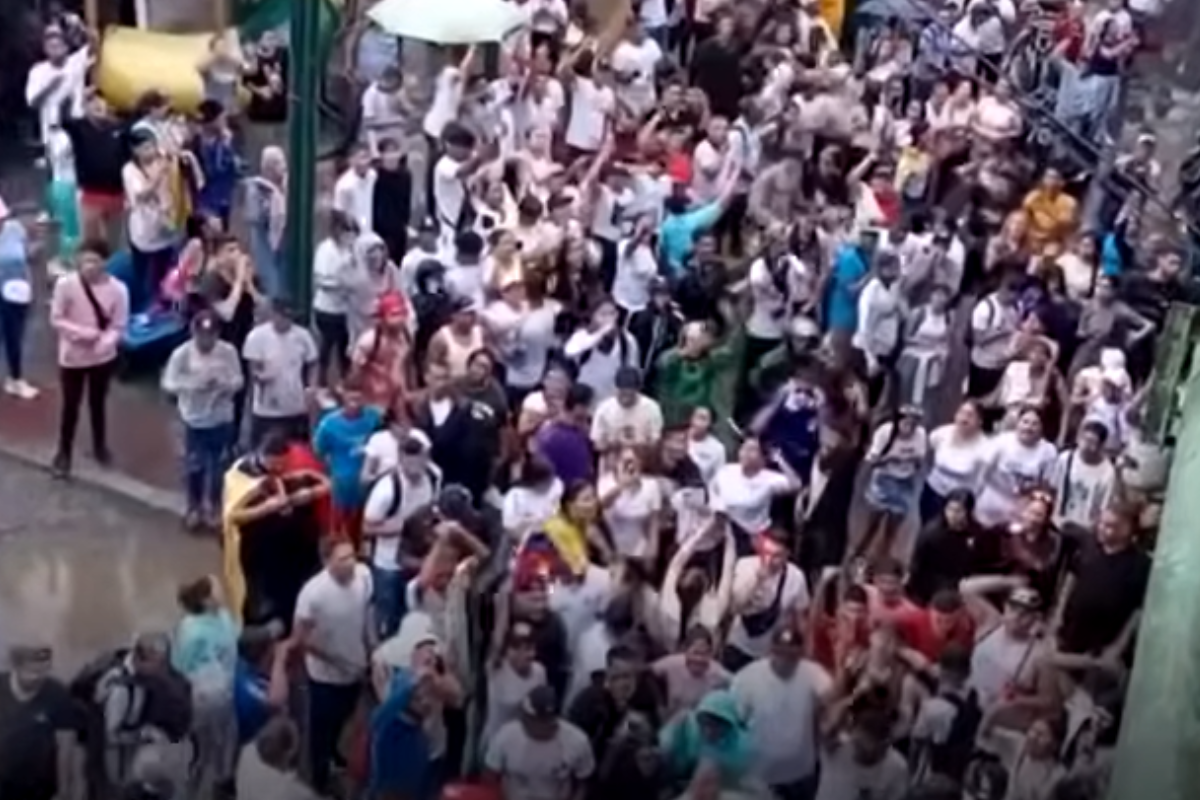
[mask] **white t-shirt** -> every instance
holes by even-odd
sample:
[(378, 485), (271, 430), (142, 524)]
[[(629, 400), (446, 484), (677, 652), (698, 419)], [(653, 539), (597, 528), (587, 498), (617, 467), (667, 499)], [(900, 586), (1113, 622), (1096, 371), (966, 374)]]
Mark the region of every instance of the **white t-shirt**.
[(724, 445), (714, 436), (710, 434), (699, 440), (689, 437), (687, 446), (689, 459), (695, 464), (706, 484), (711, 482), (719, 469), (727, 463), (727, 453)]
[(399, 440), (391, 430), (382, 430), (369, 436), (364, 449), (364, 463), (373, 461), (376, 466), (376, 474), (380, 475), (399, 466), (400, 460)]
[(36, 97), (55, 79), (61, 77), (61, 81), (56, 88), (48, 92), (37, 107), (40, 139), (43, 144), (48, 143), (51, 129), (61, 124), (63, 104), (69, 102), (69, 113), (76, 118), (83, 115), (87, 72), (91, 49), (84, 47), (69, 55), (59, 67), (46, 60), (40, 61), (31, 68), (26, 81), (26, 102), (32, 106)]
[(746, 330), (749, 335), (759, 339), (779, 340), (783, 338), (787, 326), (791, 320), (787, 306), (789, 301), (801, 301), (805, 299), (802, 295), (808, 280), (808, 270), (801, 260), (792, 255), (784, 255), (785, 264), (784, 292), (777, 286), (765, 259), (761, 258), (753, 262), (748, 275), (752, 307), (746, 322)]
[(612, 580), (607, 570), (589, 564), (581, 582), (577, 584), (557, 584), (549, 599), (549, 608), (558, 615), (563, 624), (567, 634), (568, 652), (573, 652), (579, 639), (583, 633), (602, 613), (612, 595)]
[(569, 115), (565, 136), (565, 140), (568, 145), (587, 152), (596, 152), (603, 143), (608, 120), (615, 109), (615, 96), (610, 88), (597, 86), (591, 78), (576, 76), (571, 94)]
[(360, 175), (354, 169), (349, 169), (340, 176), (335, 184), (333, 196), (333, 208), (356, 222), (361, 232), (373, 231), (374, 201), (374, 190), (378, 175), (374, 169), (370, 169), (364, 174)]
[[(761, 560), (759, 556), (747, 556), (737, 560), (734, 567), (732, 595), (735, 599), (747, 596), (751, 598), (739, 616), (735, 617), (730, 629), (728, 643), (749, 656), (760, 659), (768, 654), (773, 633), (783, 624), (789, 611), (803, 612), (809, 605), (810, 599), (806, 580), (801, 570), (793, 564), (788, 563), (783, 574), (781, 591), (778, 576), (772, 576), (760, 583), (759, 578)], [(759, 635), (752, 635), (745, 627), (742, 617), (747, 615), (752, 616), (770, 608), (778, 594), (779, 600), (779, 613), (774, 626)]]
[(477, 308), (482, 306), (484, 300), (486, 280), (483, 264), (463, 264), (453, 260), (446, 267), (444, 282), (447, 289), (453, 295), (473, 301)]
[(788, 479), (782, 473), (768, 469), (761, 470), (752, 476), (747, 475), (739, 463), (730, 463), (719, 468), (710, 485), (711, 505), (714, 511), (723, 512), (736, 525), (751, 534), (757, 534), (769, 528), (771, 523), (770, 513), (772, 501), (775, 496), (786, 491), (789, 486)]
[[(381, 476), (372, 486), (365, 503), (363, 515), (364, 523), (377, 525), (377, 532), (371, 538), (374, 543), (372, 562), (375, 568), (397, 572), (400, 568), (398, 557), (401, 532), (406, 521), (419, 509), (433, 502), (437, 489), (437, 483), (431, 471), (415, 479), (397, 468)], [(400, 491), (399, 503), (396, 497), (397, 485)]]
[(728, 160), (731, 156), (731, 149), (727, 146), (719, 150), (707, 139), (703, 139), (696, 147), (693, 153), (693, 170), (692, 193), (694, 201), (701, 204), (713, 202), (718, 199), (721, 187), (721, 175), (725, 171)]
[(1072, 450), (1059, 454), (1053, 467), (1050, 482), (1055, 498), (1053, 520), (1055, 525), (1061, 528), (1065, 523), (1071, 523), (1092, 531), (1097, 526), (1103, 513), (1109, 506), (1117, 487), (1117, 471), (1109, 458), (1102, 458), (1098, 464), (1088, 464), (1076, 451)]
[(155, 191), (146, 194), (150, 187), (150, 178), (144, 170), (133, 162), (128, 162), (121, 168), (127, 211), (128, 233), (130, 243), (139, 250), (145, 252), (157, 252), (171, 247), (174, 241), (175, 233), (170, 217), (171, 203), (169, 181), (162, 179)]
[(599, 403), (593, 415), (590, 437), (599, 449), (604, 449), (619, 445), (647, 446), (661, 440), (664, 423), (661, 408), (658, 402), (644, 395), (639, 395), (633, 406), (627, 407), (621, 404), (617, 397), (609, 397)]
[(882, 760), (872, 765), (862, 765), (855, 760), (850, 742), (844, 741), (834, 749), (826, 749), (821, 756), (822, 768), (817, 800), (901, 800), (905, 795), (909, 784), (908, 765), (904, 758), (893, 749), (889, 749)]
[(368, 616), (367, 610), (373, 593), (373, 585), (370, 571), (365, 565), (355, 564), (353, 577), (347, 585), (339, 584), (325, 569), (311, 579), (302, 587), (297, 600), (295, 616), (297, 622), (304, 621), (314, 623), (310, 642), (319, 650), (338, 659), (339, 663), (335, 665), (311, 655), (305, 655), (305, 665), (308, 676), (315, 681), (343, 685), (353, 684), (365, 676), (369, 662), (366, 640)]
[[(650, 518), (662, 511), (663, 501), (660, 483), (651, 477), (642, 477), (634, 488), (621, 490), (613, 502), (602, 512), (618, 554), (630, 557), (640, 557), (646, 555), (649, 542), (647, 535)], [(599, 478), (597, 489), (599, 496), (605, 496), (618, 485), (617, 478), (609, 471)]]
[(789, 679), (782, 679), (772, 668), (769, 660), (760, 659), (745, 667), (732, 678), (731, 690), (738, 703), (754, 743), (755, 771), (767, 785), (775, 786), (793, 783), (809, 777), (816, 771), (818, 758), (817, 725), (820, 692), (809, 670), (800, 667)]
[(996, 370), (1002, 369), (1008, 360), (1011, 341), (1018, 328), (1019, 320), (1017, 311), (1013, 306), (1003, 304), (992, 294), (980, 300), (974, 307), (971, 317), (972, 336), (971, 363), (983, 369)]
[(682, 653), (674, 653), (661, 658), (652, 665), (653, 673), (663, 679), (666, 691), (667, 719), (672, 719), (678, 712), (693, 709), (705, 695), (712, 691), (727, 688), (733, 675), (715, 660), (710, 662), (707, 670), (701, 675), (697, 676), (687, 667), (687, 656)]
[(486, 720), (480, 742), (489, 743), (500, 728), (506, 724), (519, 718), (523, 703), (533, 689), (546, 683), (546, 674), (543, 666), (535, 662), (527, 675), (521, 676), (507, 662), (503, 662), (497, 667), (489, 670), (487, 677), (487, 707)]
[(542, 490), (518, 485), (511, 488), (504, 496), (502, 507), (502, 523), (504, 528), (510, 535), (520, 534), (537, 529), (557, 513), (564, 488), (562, 482), (557, 478), (553, 478), (548, 487)]
[(561, 719), (554, 737), (546, 741), (534, 740), (527, 735), (521, 723), (518, 719), (501, 726), (487, 747), (484, 761), (486, 768), (500, 776), (503, 797), (524, 800), (571, 800), (575, 787), (589, 779), (596, 767), (591, 746), (587, 737), (579, 728)]
[(867, 454), (868, 459), (879, 462), (874, 466), (874, 471), (900, 479), (908, 479), (914, 476), (923, 468), (928, 448), (927, 437), (923, 428), (918, 426), (910, 436), (904, 437), (897, 432), (893, 437), (894, 423), (886, 422), (878, 427), (873, 433)]
[(293, 417), (306, 414), (308, 410), (305, 388), (304, 375), (306, 368), (317, 361), (317, 348), (311, 333), (303, 327), (292, 325), (282, 334), (268, 321), (252, 328), (243, 346), (243, 357), (248, 361), (262, 366), (261, 371), (252, 370), (252, 413), (257, 416), (271, 418)]
[(363, 139), (371, 148), (373, 153), (377, 155), (379, 142), (384, 138), (393, 138), (399, 142), (405, 139), (406, 116), (397, 108), (397, 94), (382, 91), (377, 83), (373, 82), (364, 90), (360, 103), (362, 114), (361, 128), (363, 133)]
[(1022, 492), (1045, 483), (1049, 478), (1057, 453), (1055, 446), (1042, 439), (1032, 446), (1022, 444), (1014, 430), (995, 436), (990, 466), (985, 468), (982, 487), (977, 496), (975, 515), (979, 522), (986, 527), (1002, 525), (1015, 520), (1019, 509), (1019, 500)]
[(436, 139), (440, 137), (446, 125), (457, 117), (462, 99), (462, 78), (460, 70), (454, 66), (445, 66), (439, 74), (435, 82), (433, 101), (423, 120), (423, 130), (427, 135)]
[(631, 248), (628, 239), (618, 245), (618, 256), (612, 292), (613, 301), (621, 308), (631, 313), (644, 309), (650, 302), (650, 287), (654, 278), (658, 273), (658, 263), (652, 246), (648, 243), (639, 244)]
[(949, 424), (935, 429), (928, 439), (933, 452), (932, 464), (926, 480), (932, 490), (943, 496), (957, 489), (975, 490), (978, 485), (980, 476), (991, 455), (992, 440), (983, 433), (968, 442), (956, 441), (954, 426)]
[(985, 711), (1004, 698), (1007, 691), (1013, 687), (1031, 688), (1032, 674), (1036, 666), (1049, 649), (1045, 640), (1038, 638), (1019, 640), (1011, 637), (1002, 624), (978, 641), (972, 651), (970, 677), (967, 686), (976, 691), (981, 708)]
[(627, 211), (634, 203), (636, 199), (633, 190), (626, 188), (619, 192), (602, 183), (598, 188), (593, 203), (592, 217), (589, 231), (594, 236), (616, 245), (629, 228)]
[[(653, 109), (656, 103), (655, 77), (657, 67), (664, 55), (656, 40), (646, 36), (639, 45), (627, 40), (622, 40), (613, 50), (610, 56), (611, 69), (627, 81), (618, 86), (617, 93), (626, 105), (641, 113), (647, 113)], [(642, 0), (643, 15), (646, 7), (656, 0)], [(661, 4), (663, 0), (657, 0)]]
[(450, 235), (454, 230), (462, 213), (463, 203), (467, 201), (466, 185), (459, 172), (463, 165), (448, 155), (443, 155), (435, 165), (433, 180), (433, 207), (437, 222), (444, 236)]

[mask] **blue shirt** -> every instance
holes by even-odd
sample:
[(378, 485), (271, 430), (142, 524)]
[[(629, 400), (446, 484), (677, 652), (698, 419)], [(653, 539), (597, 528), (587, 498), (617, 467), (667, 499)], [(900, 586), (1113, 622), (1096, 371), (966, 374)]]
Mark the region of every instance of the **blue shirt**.
[(723, 205), (717, 201), (680, 214), (668, 214), (659, 228), (659, 241), (660, 255), (669, 273), (674, 277), (678, 277), (683, 270), (688, 257), (692, 254), (696, 236), (716, 224), (723, 212)]
[(197, 194), (197, 205), (202, 209), (213, 213), (224, 214), (229, 212), (240, 177), (240, 169), (237, 156), (232, 144), (221, 139), (210, 139), (201, 137), (196, 140), (193, 151), (203, 173), (203, 185)]
[(429, 754), (429, 744), (419, 720), (411, 718), (408, 711), (414, 687), (413, 678), (407, 670), (399, 670), (392, 677), (387, 696), (370, 717), (370, 759), (369, 796), (395, 795), (416, 800), (425, 800), (430, 796), (433, 785)]
[(859, 284), (867, 274), (869, 270), (860, 248), (854, 245), (843, 245), (836, 254), (835, 260), (826, 300), (826, 325), (830, 330), (853, 331), (857, 330)]
[(239, 659), (235, 668), (233, 701), (238, 730), (238, 741), (243, 744), (253, 740), (274, 714), (274, 710), (268, 701), (269, 691), (269, 678), (243, 660)]
[(28, 279), (28, 268), (27, 233), (25, 227), (19, 222), (14, 219), (8, 219), (0, 225), (0, 285), (10, 280), (17, 279)]
[(341, 409), (329, 413), (319, 422), (314, 437), (314, 447), (317, 455), (326, 465), (329, 472), (334, 503), (342, 508), (356, 508), (364, 502), (364, 488), (360, 479), (364, 458), (364, 448), (369, 437), (381, 427), (384, 415), (378, 408), (368, 406), (363, 408), (355, 416), (347, 416)]

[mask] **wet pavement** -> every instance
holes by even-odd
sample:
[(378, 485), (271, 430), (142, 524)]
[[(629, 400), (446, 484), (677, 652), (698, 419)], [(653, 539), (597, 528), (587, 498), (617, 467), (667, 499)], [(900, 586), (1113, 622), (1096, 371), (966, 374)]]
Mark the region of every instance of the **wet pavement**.
[(175, 595), (179, 584), (218, 570), (220, 553), (215, 542), (185, 536), (174, 517), (78, 482), (54, 482), (45, 472), (0, 456), (0, 648), (22, 640), (53, 645), (58, 673), (67, 677), (101, 651), (124, 644), (139, 630), (169, 630), (178, 617)]

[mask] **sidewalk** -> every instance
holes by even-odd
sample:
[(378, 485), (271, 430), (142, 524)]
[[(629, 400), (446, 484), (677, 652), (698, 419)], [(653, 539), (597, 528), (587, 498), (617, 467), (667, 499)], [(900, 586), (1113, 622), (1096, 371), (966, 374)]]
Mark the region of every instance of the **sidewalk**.
[[(74, 479), (111, 490), (162, 510), (177, 514), (182, 508), (180, 453), (181, 446), (175, 409), (158, 389), (156, 376), (142, 376), (136, 382), (114, 381), (108, 403), (109, 445), (114, 454), (114, 467), (104, 470), (90, 460), (91, 434), (85, 408), (76, 438)], [(48, 293), (46, 280), (35, 281), (36, 297), (31, 311), (26, 346), (26, 376), (42, 393), (35, 401), (23, 401), (0, 393), (0, 452), (25, 462), (48, 468), (56, 449), (61, 398), (58, 387), (55, 345), (48, 318)], [(16, 196), (13, 203), (27, 204), (30, 198)], [(15, 188), (7, 175), (6, 188)]]

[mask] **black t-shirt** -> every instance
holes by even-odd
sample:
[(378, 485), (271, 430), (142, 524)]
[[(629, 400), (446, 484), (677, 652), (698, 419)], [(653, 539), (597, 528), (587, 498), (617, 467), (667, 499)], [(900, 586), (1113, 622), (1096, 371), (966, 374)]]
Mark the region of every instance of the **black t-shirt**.
[(285, 55), (281, 52), (269, 58), (258, 57), (252, 70), (245, 76), (244, 81), (247, 87), (253, 90), (265, 89), (269, 87), (269, 75), (272, 70), (280, 76), (280, 90), (267, 99), (252, 91), (247, 113), (249, 119), (257, 122), (274, 123), (286, 121), (287, 112), (287, 97), (286, 90), (288, 78), (288, 67)]
[[(255, 300), (249, 292), (244, 291), (230, 319), (222, 320), (221, 337), (236, 347), (239, 353), (255, 323)], [(210, 270), (202, 276), (197, 287), (201, 308), (210, 308), (228, 298), (233, 291), (233, 287), (218, 271)]]
[(1151, 564), (1150, 557), (1133, 545), (1115, 553), (1105, 553), (1094, 540), (1088, 540), (1079, 552), (1072, 569), (1076, 583), (1064, 610), (1059, 644), (1065, 652), (1094, 653), (1111, 645), (1131, 618), (1142, 606), (1149, 579)]
[(45, 682), (33, 697), (23, 701), (14, 696), (9, 673), (0, 673), (0, 798), (19, 798), (23, 800), (50, 800), (57, 792), (57, 734), (67, 731), (77, 736), (80, 729), (79, 714), (66, 688), (60, 683), (52, 679)]
[(75, 163), (77, 183), (81, 190), (119, 196), (124, 192), (122, 174), (122, 169), (128, 157), (128, 149), (124, 129), (119, 122), (98, 122), (83, 118), (66, 119), (61, 126), (71, 142)]

